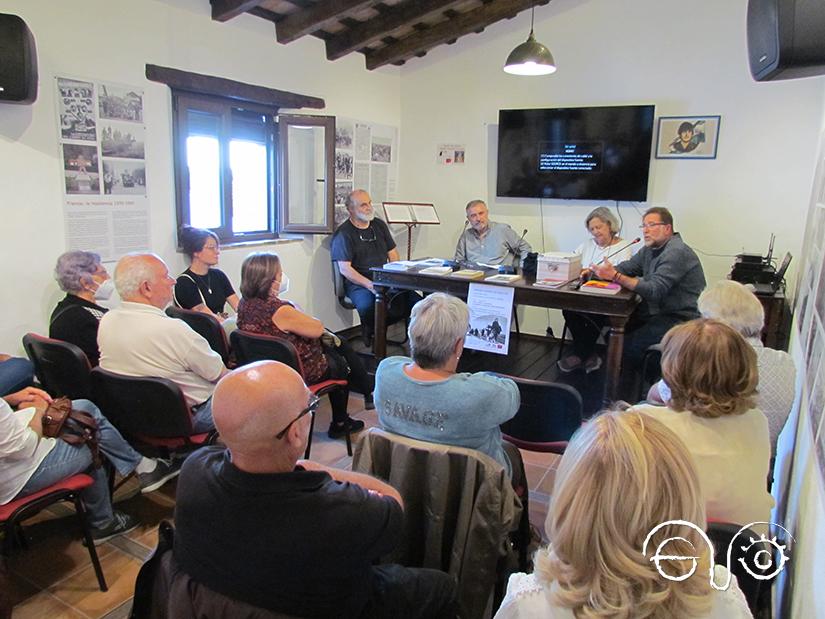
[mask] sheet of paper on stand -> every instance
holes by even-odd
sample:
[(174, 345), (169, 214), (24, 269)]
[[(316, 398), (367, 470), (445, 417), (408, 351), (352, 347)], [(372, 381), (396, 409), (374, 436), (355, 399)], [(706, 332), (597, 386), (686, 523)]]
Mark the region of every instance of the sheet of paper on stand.
[(513, 311), (514, 287), (492, 286), (476, 283), (469, 283), (467, 303), (470, 311), (469, 324), (464, 343), (465, 348), (507, 355), (509, 347), (510, 329)]
[(537, 268), (537, 280), (548, 280), (560, 282), (567, 282), (580, 276), (581, 268), (581, 255), (568, 252), (548, 252), (538, 255)]

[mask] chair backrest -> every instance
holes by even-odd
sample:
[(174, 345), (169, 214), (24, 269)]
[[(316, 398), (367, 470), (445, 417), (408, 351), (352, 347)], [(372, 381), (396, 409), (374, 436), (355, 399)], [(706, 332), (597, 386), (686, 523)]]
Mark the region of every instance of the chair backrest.
[(303, 369), (296, 349), (289, 341), (274, 336), (252, 333), (240, 330), (236, 330), (231, 333), (230, 337), (237, 361), (239, 366), (262, 360), (275, 360), (290, 366), (303, 376)]
[(522, 401), (519, 410), (513, 418), (501, 425), (501, 430), (513, 443), (522, 448), (534, 451), (549, 451), (561, 453), (574, 432), (581, 426), (583, 411), (582, 397), (576, 389), (565, 384), (533, 380), (508, 376), (517, 383)]
[(93, 399), (110, 422), (123, 434), (130, 436), (144, 436), (168, 438), (175, 437), (184, 437), (193, 434), (190, 411), (180, 387), (170, 380), (157, 377), (135, 377), (122, 375), (96, 367), (91, 372), (91, 378)]
[(374, 428), (362, 435), (354, 453), (352, 470), (373, 475), (387, 482), (399, 491), (403, 499), (405, 516), (401, 538), (388, 560), (407, 566), (440, 569), (457, 578), (462, 617), (484, 617), (489, 608), (501, 561), (509, 557), (516, 564), (508, 534), (518, 527), (521, 506), (508, 475), (500, 463), (476, 450), (420, 441)]
[[(778, 563), (776, 553), (778, 549), (772, 542), (761, 540), (759, 535), (749, 528), (737, 535), (743, 525), (724, 522), (708, 521), (707, 533), (714, 546), (714, 560), (716, 564), (725, 566), (736, 576), (739, 587), (743, 592), (754, 617), (762, 616), (760, 612), (770, 607), (770, 589), (775, 578), (765, 580), (754, 578), (742, 564), (743, 560), (752, 573), (762, 576), (769, 576)], [(766, 568), (760, 566), (765, 564), (765, 556), (773, 557), (773, 564)], [(727, 551), (731, 548), (730, 564), (728, 564)], [(762, 556), (758, 555), (765, 552), (769, 554)]]
[(356, 308), (356, 307), (346, 294), (344, 278), (340, 271), (340, 269), (337, 261), (333, 260), (332, 263), (332, 274), (335, 294), (339, 303), (343, 308), (351, 310)]
[(226, 365), (229, 360), (230, 348), (225, 331), (220, 322), (213, 316), (202, 312), (171, 306), (165, 310), (168, 316), (182, 320), (206, 340), (211, 348), (221, 356)]
[(27, 354), (34, 365), (36, 374), (44, 388), (49, 394), (55, 397), (65, 396), (74, 399), (89, 399), (92, 393), (90, 379), (91, 366), (84, 352), (76, 345), (63, 341), (45, 337), (32, 333), (27, 333), (23, 338), (23, 344)]

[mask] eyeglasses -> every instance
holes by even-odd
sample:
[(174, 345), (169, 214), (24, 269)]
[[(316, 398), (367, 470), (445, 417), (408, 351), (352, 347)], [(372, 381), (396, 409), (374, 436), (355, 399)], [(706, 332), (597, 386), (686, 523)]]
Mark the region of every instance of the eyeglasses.
[(282, 431), (277, 434), (275, 438), (279, 440), (282, 439), (290, 427), (297, 421), (307, 414), (314, 414), (318, 407), (320, 402), (320, 398), (313, 394), (306, 408), (301, 411)]
[(203, 250), (207, 250), (216, 251), (220, 249), (219, 245), (204, 245), (202, 249)]
[(359, 232), (359, 237), (361, 241), (368, 242), (375, 242), (377, 239), (375, 230), (370, 226), (364, 231), (369, 231), (371, 234), (371, 238), (365, 238), (363, 232)]
[(654, 222), (652, 223), (644, 223), (638, 227), (642, 230), (654, 228), (658, 226), (660, 226), (669, 225), (663, 222)]

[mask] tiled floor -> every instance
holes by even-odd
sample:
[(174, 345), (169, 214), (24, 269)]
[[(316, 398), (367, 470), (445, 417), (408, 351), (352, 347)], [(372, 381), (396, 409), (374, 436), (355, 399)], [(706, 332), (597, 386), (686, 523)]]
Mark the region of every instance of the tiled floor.
[[(111, 618), (128, 618), (136, 575), (142, 563), (157, 543), (157, 526), (162, 519), (172, 519), (174, 507), (175, 481), (149, 495), (138, 495), (136, 483), (128, 482), (114, 495), (118, 508), (138, 516), (143, 525), (125, 536), (113, 539), (97, 548), (109, 589), (105, 594), (99, 591), (88, 553), (80, 541), (74, 518), (67, 518), (73, 511), (69, 506), (57, 505), (27, 522), (26, 533), (31, 540), (29, 549), (16, 552), (8, 562), (14, 606), (13, 619)], [(553, 455), (522, 452), (530, 488), (530, 519), (543, 534), (548, 501), (558, 457)], [(342, 440), (330, 440), (326, 435), (330, 417), (329, 405), (326, 398), (317, 415), (311, 458), (327, 465), (349, 469), (351, 463)], [(349, 408), (353, 416), (363, 419), (369, 428), (377, 424), (375, 411), (364, 411), (361, 396), (352, 395)]]

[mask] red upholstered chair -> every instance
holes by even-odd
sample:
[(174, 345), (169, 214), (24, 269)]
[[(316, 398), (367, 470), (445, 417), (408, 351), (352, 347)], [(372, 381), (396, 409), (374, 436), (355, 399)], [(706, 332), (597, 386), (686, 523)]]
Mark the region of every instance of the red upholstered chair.
[(54, 397), (66, 396), (72, 399), (89, 399), (91, 395), (90, 376), (91, 366), (84, 352), (78, 347), (73, 344), (60, 340), (49, 338), (33, 333), (28, 333), (23, 338), (24, 349), (35, 367), (35, 372), (45, 390)]
[(175, 451), (189, 450), (212, 442), (217, 433), (193, 433), (192, 415), (180, 387), (168, 379), (156, 377), (135, 377), (122, 375), (96, 367), (91, 372), (93, 399), (107, 418), (135, 448), (165, 455)]
[[(305, 377), (304, 370), (296, 349), (289, 341), (273, 336), (258, 334), (237, 330), (231, 333), (230, 337), (237, 360), (239, 366), (262, 360), (275, 360), (290, 366), (300, 374)], [(332, 379), (306, 386), (319, 397), (337, 389), (348, 389), (348, 382), (343, 379)], [(309, 438), (304, 458), (309, 458), (315, 421), (313, 414), (311, 424)], [(346, 437), (347, 455), (352, 455), (351, 437), (347, 432)]]
[(0, 525), (4, 531), (3, 552), (9, 555), (17, 539), (25, 546), (25, 541), (20, 529), (21, 523), (50, 505), (62, 501), (70, 501), (74, 503), (85, 541), (101, 591), (107, 591), (107, 586), (92, 538), (86, 510), (80, 495), (81, 491), (94, 483), (93, 478), (85, 474), (76, 474), (28, 496), (16, 499), (4, 505), (0, 505)]
[(521, 449), (531, 451), (563, 454), (570, 438), (581, 425), (583, 407), (581, 395), (574, 388), (564, 384), (533, 380), (504, 375), (500, 375), (511, 379), (517, 384), (521, 397), (521, 404), (519, 410), (513, 418), (500, 426), (505, 439), (511, 442)]

